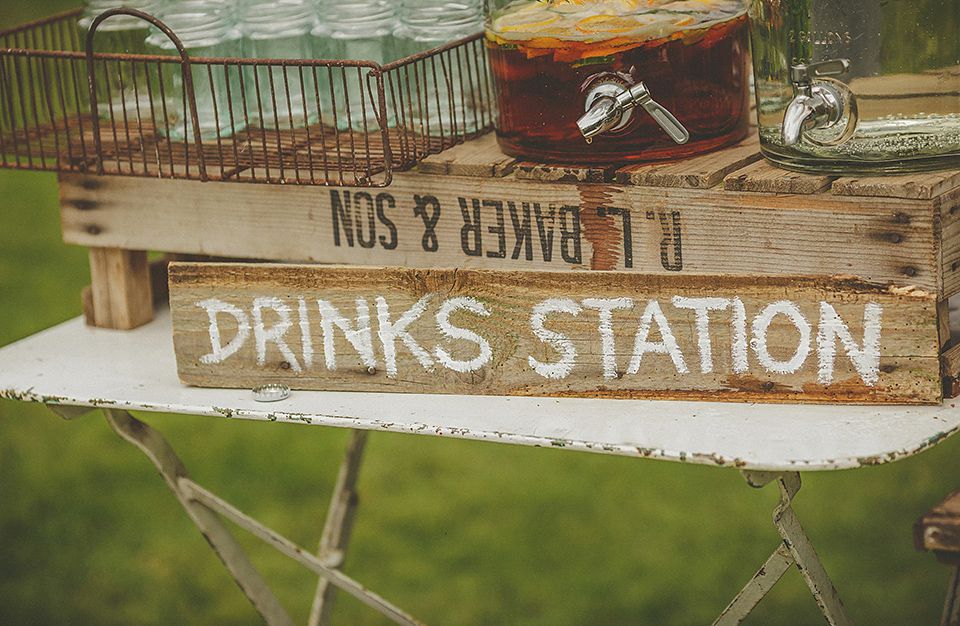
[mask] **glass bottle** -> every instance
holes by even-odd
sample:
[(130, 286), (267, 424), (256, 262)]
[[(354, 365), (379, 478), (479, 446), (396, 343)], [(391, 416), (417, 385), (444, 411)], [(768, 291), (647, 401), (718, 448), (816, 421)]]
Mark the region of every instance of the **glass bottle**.
[[(275, 59), (308, 59), (313, 57), (311, 33), (317, 22), (317, 4), (311, 0), (238, 0), (238, 24), (242, 37), (242, 55), (246, 58)], [(243, 78), (250, 123), (269, 128), (301, 127), (315, 121), (317, 116), (317, 102), (313, 69), (309, 67), (268, 65), (249, 66)]]
[[(426, 134), (450, 136), (455, 134), (475, 132), (479, 128), (478, 113), (472, 87), (483, 74), (484, 58), (481, 54), (467, 59), (462, 51), (442, 58), (432, 57), (424, 60), (424, 70), (420, 80), (420, 94), (410, 103), (415, 115), (414, 122), (424, 127), (417, 129)], [(479, 0), (400, 0), (399, 23), (396, 35), (399, 54), (405, 58), (483, 31), (483, 12)]]
[[(220, 63), (209, 65), (195, 61), (199, 58), (235, 58), (241, 55), (241, 36), (229, 5), (215, 0), (173, 0), (160, 9), (158, 17), (180, 40), (191, 59), (191, 76), (194, 88), (201, 139), (209, 139), (229, 135), (245, 128), (245, 117), (239, 76), (240, 66)], [(161, 63), (164, 100), (153, 104), (159, 133), (175, 140), (195, 138), (180, 63)], [(164, 33), (154, 30), (147, 41), (148, 49), (153, 53), (180, 57), (174, 44)]]
[[(124, 115), (130, 116), (131, 123), (136, 119), (138, 105), (143, 112), (150, 110), (146, 75), (141, 66), (135, 68), (130, 62), (112, 61), (97, 61), (95, 68), (95, 74), (98, 114), (105, 119), (115, 118), (117, 122), (122, 122)], [(148, 35), (149, 23), (137, 17), (126, 15), (114, 15), (101, 22), (94, 33), (94, 53), (141, 54), (146, 53), (145, 41)], [(81, 45), (85, 45), (85, 41), (94, 19), (106, 10), (116, 8), (127, 8), (139, 10), (154, 16), (160, 6), (161, 0), (86, 0), (78, 25)]]
[[(318, 25), (312, 30), (315, 58), (334, 60), (372, 61), (382, 65), (398, 58), (394, 36), (396, 25), (396, 10), (388, 0), (354, 0), (344, 3), (333, 0), (321, 0)], [(344, 67), (330, 73), (321, 90), (321, 109), (323, 121), (341, 130), (350, 129), (375, 132), (380, 129), (377, 116), (377, 86), (368, 79), (368, 70), (363, 67)], [(392, 114), (387, 110), (383, 114), (388, 126), (394, 123)]]

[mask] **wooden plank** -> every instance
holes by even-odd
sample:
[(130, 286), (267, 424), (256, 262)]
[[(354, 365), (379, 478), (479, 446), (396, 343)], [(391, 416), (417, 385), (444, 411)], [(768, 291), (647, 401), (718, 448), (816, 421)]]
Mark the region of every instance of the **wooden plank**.
[(945, 170), (933, 172), (918, 172), (906, 174), (865, 177), (840, 177), (832, 183), (832, 194), (843, 195), (875, 197), (879, 196), (915, 199), (929, 199), (957, 188), (960, 183), (960, 170)]
[(853, 403), (938, 403), (941, 398), (937, 300), (917, 290), (880, 287), (849, 278), (696, 276), (656, 276), (615, 272), (591, 273), (511, 272), (484, 270), (414, 270), (274, 264), (172, 264), (169, 269), (175, 351), (181, 380), (188, 385), (247, 388), (270, 381), (304, 389), (437, 393)]
[[(944, 298), (960, 287), (957, 283), (943, 293), (939, 205), (934, 201), (836, 196), (729, 192), (719, 188), (698, 189), (579, 184), (552, 184), (519, 179), (436, 176), (398, 172), (392, 185), (382, 191), (100, 177), (92, 187), (83, 176), (61, 176), (62, 223), (65, 240), (78, 245), (156, 250), (237, 258), (384, 266), (562, 270), (615, 270), (661, 274), (853, 274), (871, 282), (918, 287)], [(956, 229), (942, 246), (956, 246), (960, 232)]]
[(947, 397), (953, 398), (960, 395), (960, 345), (955, 345), (944, 352), (941, 356), (941, 368), (944, 379), (944, 392)]
[(91, 325), (99, 327), (126, 330), (134, 328), (153, 320), (153, 304), (149, 269), (146, 252), (142, 250), (128, 250), (116, 248), (91, 247), (89, 251), (91, 278), (91, 288), (89, 300), (92, 309), (86, 316)]
[(435, 155), (428, 156), (416, 167), (419, 172), (425, 174), (448, 175), (478, 177), (502, 177), (513, 171), (516, 159), (502, 153), (499, 147), (494, 133), (487, 133), (478, 139), (455, 146)]
[(960, 489), (957, 489), (936, 505), (915, 522), (913, 530), (915, 548), (922, 551), (934, 551), (941, 562), (952, 565), (960, 564)]
[(545, 182), (581, 182), (602, 183), (612, 181), (617, 167), (613, 165), (588, 165), (541, 163), (520, 161), (515, 164), (515, 175), (517, 179)]
[(730, 191), (761, 192), (799, 194), (817, 194), (829, 188), (835, 177), (831, 176), (799, 173), (776, 167), (766, 160), (760, 160), (738, 170), (724, 178), (724, 188)]
[(727, 175), (761, 159), (758, 137), (754, 131), (748, 138), (729, 148), (679, 161), (660, 163), (631, 165), (617, 170), (614, 176), (615, 181), (622, 184), (674, 187), (709, 188), (721, 183)]

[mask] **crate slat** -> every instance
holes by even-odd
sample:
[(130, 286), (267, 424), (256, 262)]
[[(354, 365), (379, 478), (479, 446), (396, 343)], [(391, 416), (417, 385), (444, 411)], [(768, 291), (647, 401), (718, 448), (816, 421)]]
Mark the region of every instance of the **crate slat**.
[(727, 175), (761, 159), (757, 134), (753, 134), (733, 147), (680, 161), (662, 163), (631, 165), (618, 170), (615, 175), (615, 181), (622, 184), (642, 185), (664, 187), (676, 187), (709, 188), (721, 183)]
[(727, 190), (734, 191), (799, 194), (816, 194), (829, 189), (836, 177), (824, 175), (806, 174), (789, 171), (777, 167), (764, 160), (759, 160), (729, 175), (724, 178), (724, 186)]

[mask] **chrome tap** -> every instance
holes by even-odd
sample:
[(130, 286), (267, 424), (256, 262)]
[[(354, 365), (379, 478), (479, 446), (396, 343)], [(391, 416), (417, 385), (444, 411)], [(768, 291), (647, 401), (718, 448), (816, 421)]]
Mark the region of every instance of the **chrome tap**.
[(846, 59), (838, 59), (805, 65), (801, 64), (791, 66), (791, 80), (796, 94), (787, 107), (784, 116), (781, 133), (782, 142), (786, 146), (792, 146), (800, 142), (803, 132), (815, 129), (827, 129), (833, 127), (843, 118), (845, 113), (849, 114), (848, 124), (837, 143), (844, 141), (852, 135), (856, 121), (855, 110), (849, 111), (842, 93), (837, 87), (823, 80), (814, 84), (814, 79), (839, 75), (847, 72), (851, 66)]
[(626, 126), (635, 106), (639, 105), (644, 108), (673, 140), (679, 145), (687, 142), (690, 134), (677, 119), (665, 108), (653, 100), (644, 84), (640, 82), (629, 88), (617, 82), (611, 81), (604, 81), (593, 87), (587, 96), (585, 103), (586, 113), (578, 119), (577, 125), (588, 144), (595, 136), (605, 132), (618, 130)]

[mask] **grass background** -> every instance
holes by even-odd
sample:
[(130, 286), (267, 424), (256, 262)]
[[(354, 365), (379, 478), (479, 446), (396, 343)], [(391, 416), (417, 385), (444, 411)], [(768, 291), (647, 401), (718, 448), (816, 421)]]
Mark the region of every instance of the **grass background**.
[[(777, 498), (776, 488), (750, 489), (735, 470), (573, 452), (373, 432), (360, 478), (361, 506), (345, 571), (429, 625), (710, 624), (780, 541), (770, 519)], [(0, 625), (241, 625), (262, 623), (145, 457), (114, 434), (97, 413), (67, 423), (40, 406), (0, 400)], [(960, 436), (919, 455), (885, 466), (807, 475), (794, 506), (856, 624), (938, 624), (949, 570), (913, 548), (910, 527), (918, 517), (960, 484)], [(323, 427), (153, 414), (141, 415), (169, 439), (197, 481), (310, 550), (316, 547), (347, 432)], [(51, 174), (0, 169), (0, 346), (80, 314), (80, 288), (89, 281), (85, 250), (61, 242), (55, 179)], [(305, 623), (316, 579), (306, 570), (238, 530), (237, 535), (298, 623)], [(797, 570), (791, 569), (745, 623), (797, 625), (824, 623)], [(0, 28), (70, 7), (70, 2), (5, 0), (0, 10)], [(333, 622), (339, 625), (380, 625), (388, 622), (349, 596), (341, 595)]]

